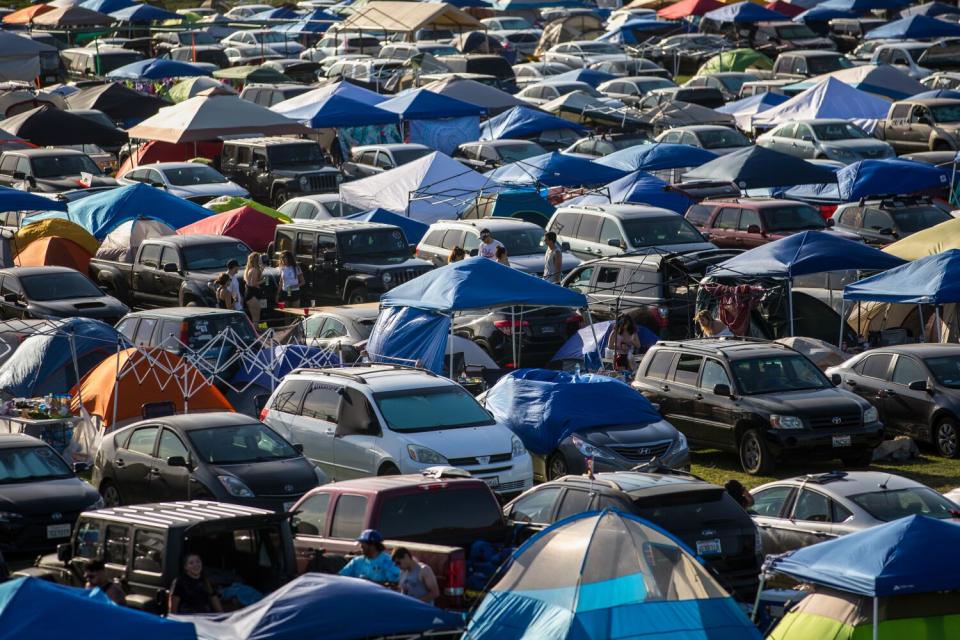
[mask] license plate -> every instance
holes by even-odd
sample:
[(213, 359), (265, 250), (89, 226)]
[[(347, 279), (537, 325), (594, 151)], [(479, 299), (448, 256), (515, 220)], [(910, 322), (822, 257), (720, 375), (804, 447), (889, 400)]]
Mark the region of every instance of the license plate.
[(696, 543), (697, 553), (699, 556), (712, 555), (717, 555), (722, 552), (720, 539), (710, 539), (708, 540), (698, 540)]
[(554, 334), (556, 331), (555, 327), (547, 325), (548, 326), (545, 326), (541, 327), (541, 334)]
[(71, 524), (55, 524), (53, 525), (48, 525), (46, 530), (48, 539), (67, 538), (71, 535)]
[(295, 503), (294, 501), (283, 502), (283, 511), (288, 512)]
[(483, 481), (486, 482), (489, 487), (494, 488), (499, 487), (499, 477), (491, 477), (489, 478), (482, 478)]
[(852, 444), (850, 435), (841, 435), (837, 436), (832, 436), (832, 447), (848, 447)]

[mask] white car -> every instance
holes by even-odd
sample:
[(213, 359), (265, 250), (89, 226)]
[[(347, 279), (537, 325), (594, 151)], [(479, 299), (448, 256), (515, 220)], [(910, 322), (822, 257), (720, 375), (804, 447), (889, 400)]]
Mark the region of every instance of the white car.
[(224, 17), (232, 20), (245, 19), (258, 13), (272, 9), (273, 7), (268, 4), (247, 4), (245, 5), (240, 5), (232, 8), (224, 14)]
[(318, 62), (330, 56), (342, 56), (356, 54), (364, 54), (375, 58), (379, 53), (382, 47), (380, 40), (374, 36), (356, 33), (344, 32), (340, 32), (330, 35), (326, 35), (313, 47), (300, 54), (301, 59), (307, 59), (314, 62)]
[(361, 208), (342, 202), (338, 193), (327, 193), (303, 196), (291, 199), (282, 204), (278, 209), (282, 213), (295, 220), (322, 220), (347, 216), (362, 212)]
[(487, 482), (495, 492), (513, 494), (531, 487), (533, 482), (532, 459), (519, 438), (506, 426), (495, 421), (476, 399), (453, 381), (424, 370), (388, 365), (373, 364), (359, 367), (303, 370), (286, 375), (273, 393), (261, 415), (261, 420), (292, 442), (302, 445), (304, 454), (334, 481), (373, 476), (421, 473), (427, 468), (440, 465), (456, 466)]
[(237, 66), (251, 64), (259, 64), (265, 61), (272, 60), (282, 59), (283, 55), (269, 48), (261, 48), (260, 46), (244, 45), (238, 45), (225, 48), (224, 52), (228, 59), (231, 66)]
[(269, 49), (285, 57), (295, 57), (305, 50), (304, 46), (295, 41), (289, 39), (281, 32), (265, 29), (237, 31), (222, 39), (220, 43), (227, 47), (235, 47), (240, 46), (264, 48)]
[(547, 80), (542, 82), (529, 85), (516, 94), (517, 98), (536, 106), (540, 106), (565, 95), (578, 91), (606, 103), (613, 107), (623, 106), (622, 102), (601, 93), (591, 85), (585, 82), (552, 80)]
[(932, 45), (928, 42), (895, 42), (878, 46), (873, 52), (870, 62), (872, 64), (888, 64), (894, 66), (915, 79), (921, 79), (931, 74), (931, 69), (922, 66), (917, 62), (921, 55)]
[(181, 162), (167, 162), (140, 166), (126, 172), (117, 180), (120, 185), (128, 185), (140, 182), (164, 189), (172, 195), (203, 204), (214, 198), (224, 196), (230, 196), (249, 197), (247, 190), (229, 180), (213, 168), (201, 163)]
[(542, 30), (536, 28), (528, 21), (524, 18), (511, 16), (499, 16), (501, 17), (488, 18), (480, 20), (487, 30), (492, 31), (536, 31), (542, 34)]
[(555, 62), (567, 65), (572, 68), (583, 68), (595, 63), (626, 60), (632, 58), (614, 43), (595, 41), (573, 41), (559, 44), (552, 47), (543, 55), (542, 62)]

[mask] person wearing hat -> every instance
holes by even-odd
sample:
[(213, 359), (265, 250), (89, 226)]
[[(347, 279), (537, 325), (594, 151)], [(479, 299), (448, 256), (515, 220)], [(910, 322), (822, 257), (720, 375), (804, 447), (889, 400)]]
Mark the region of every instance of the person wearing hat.
[(378, 530), (368, 529), (363, 531), (357, 539), (361, 548), (361, 555), (354, 558), (338, 573), (343, 576), (361, 578), (381, 584), (396, 585), (399, 581), (401, 570), (385, 551), (381, 535)]
[(230, 278), (229, 289), (233, 297), (234, 310), (243, 311), (243, 300), (239, 275), (239, 262), (235, 259), (231, 259), (227, 264), (227, 272)]
[(489, 229), (485, 228), (480, 231), (480, 241), (478, 252), (481, 257), (495, 260), (497, 259), (496, 252), (498, 248), (505, 246), (499, 241), (494, 239)]

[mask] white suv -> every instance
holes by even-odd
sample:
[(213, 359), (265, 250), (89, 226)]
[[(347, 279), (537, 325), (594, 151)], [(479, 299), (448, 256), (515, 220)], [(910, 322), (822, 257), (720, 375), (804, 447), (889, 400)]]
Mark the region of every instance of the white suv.
[(305, 455), (335, 481), (379, 475), (420, 473), (427, 468), (440, 465), (457, 466), (486, 481), (497, 493), (512, 494), (531, 488), (533, 479), (531, 457), (519, 439), (505, 426), (496, 422), (472, 396), (456, 383), (425, 370), (399, 366), (374, 364), (360, 367), (324, 369), (299, 369), (286, 376), (272, 395), (261, 415), (261, 420), (290, 440), (303, 446)]

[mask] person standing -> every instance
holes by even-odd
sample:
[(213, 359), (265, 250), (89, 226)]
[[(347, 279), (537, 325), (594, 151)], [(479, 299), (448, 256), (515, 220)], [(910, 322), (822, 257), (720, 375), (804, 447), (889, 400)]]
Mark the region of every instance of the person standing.
[(497, 262), (509, 268), (510, 264), (506, 248), (502, 246), (497, 247), (495, 253), (495, 258)]
[(407, 595), (429, 604), (433, 604), (440, 594), (439, 587), (434, 573), (430, 566), (414, 557), (406, 547), (399, 547), (394, 550), (392, 558), (401, 571), (399, 579), (399, 589), (402, 594)]
[(222, 605), (211, 584), (204, 574), (202, 560), (198, 554), (190, 553), (186, 557), (183, 567), (184, 571), (179, 577), (175, 578), (171, 586), (168, 605), (168, 613), (178, 614), (223, 613)]
[(556, 233), (551, 231), (544, 234), (544, 242), (547, 248), (545, 254), (545, 264), (543, 274), (543, 278), (549, 282), (556, 284), (560, 284), (562, 271), (562, 249), (558, 243)]
[(216, 286), (216, 293), (217, 307), (223, 309), (234, 309), (234, 304), (233, 295), (230, 286), (230, 274), (225, 272), (220, 275), (215, 282)]
[(92, 560), (86, 564), (84, 570), (85, 588), (90, 589), (98, 588), (108, 596), (112, 601), (121, 606), (125, 605), (126, 599), (125, 593), (118, 583), (109, 579), (106, 573), (104, 561), (99, 560)]
[(296, 262), (293, 255), (290, 251), (284, 251), (281, 258), (280, 272), (281, 280), (281, 291), (283, 299), (287, 307), (300, 307), (300, 289), (304, 282), (304, 276), (299, 266)]
[(464, 260), (466, 256), (463, 247), (456, 246), (452, 249), (448, 259), (448, 264), (450, 264)]
[(503, 247), (502, 243), (495, 239), (493, 237), (489, 229), (483, 228), (480, 233), (480, 240), (481, 240), (478, 251), (479, 255), (482, 257), (496, 260), (496, 252), (498, 247)]
[(380, 532), (371, 528), (363, 531), (357, 539), (361, 548), (361, 555), (353, 558), (349, 563), (340, 570), (339, 575), (344, 576), (362, 578), (381, 584), (397, 584), (400, 577), (400, 570), (386, 552)]
[(230, 291), (233, 299), (233, 309), (239, 311), (243, 311), (244, 307), (243, 302), (242, 289), (239, 277), (239, 262), (232, 258), (227, 264), (227, 273), (230, 279), (229, 284)]
[(694, 318), (700, 327), (705, 337), (732, 337), (735, 335), (726, 324), (719, 320), (715, 319), (709, 310), (704, 309), (696, 314)]
[(263, 276), (261, 254), (255, 252), (251, 252), (248, 257), (244, 272), (245, 292), (245, 303), (247, 312), (254, 326), (258, 326), (260, 321), (261, 311), (262, 284)]

